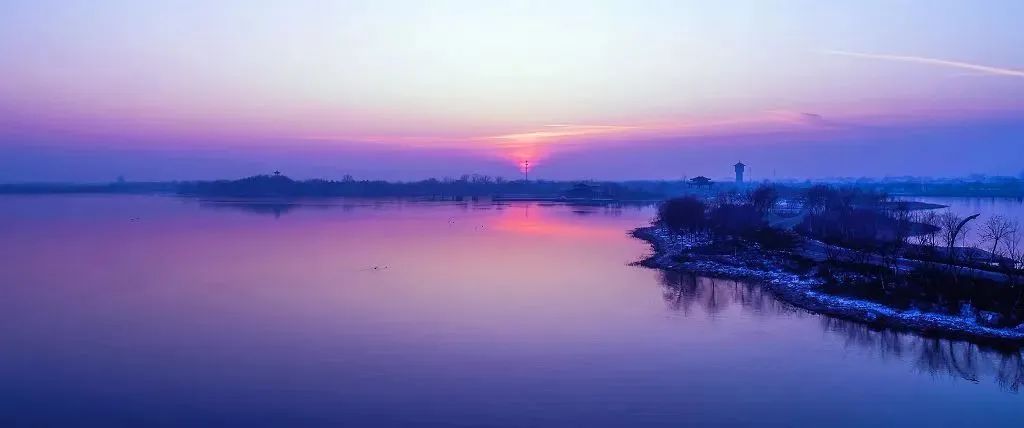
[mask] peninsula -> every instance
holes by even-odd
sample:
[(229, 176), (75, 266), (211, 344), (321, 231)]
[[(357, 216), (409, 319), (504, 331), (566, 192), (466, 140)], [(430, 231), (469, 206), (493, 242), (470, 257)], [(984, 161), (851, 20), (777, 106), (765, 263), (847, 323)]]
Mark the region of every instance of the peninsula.
[[(651, 243), (655, 253), (639, 263), (646, 267), (757, 281), (788, 303), (806, 310), (880, 326), (985, 342), (1024, 342), (1024, 249), (1019, 224), (1000, 216), (981, 218), (976, 215), (962, 217), (951, 212), (936, 213), (935, 206), (905, 203), (882, 194), (851, 188), (812, 186), (787, 199), (779, 199), (779, 189), (764, 185), (746, 193), (734, 191), (707, 198), (688, 196), (664, 201), (653, 224), (632, 231), (633, 236)], [(966, 226), (977, 223), (984, 242), (967, 245), (964, 238)]]

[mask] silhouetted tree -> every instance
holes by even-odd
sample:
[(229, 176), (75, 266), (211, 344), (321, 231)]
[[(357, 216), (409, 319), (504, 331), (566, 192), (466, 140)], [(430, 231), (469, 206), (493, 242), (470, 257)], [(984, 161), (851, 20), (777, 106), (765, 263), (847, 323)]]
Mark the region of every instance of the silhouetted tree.
[(691, 232), (696, 232), (703, 229), (706, 224), (705, 217), (706, 205), (700, 200), (691, 196), (676, 198), (670, 199), (662, 203), (659, 207), (658, 216), (658, 220), (669, 227), (678, 230), (685, 230)]
[(1011, 234), (1018, 226), (1016, 222), (1012, 221), (1001, 215), (994, 215), (987, 220), (982, 227), (980, 237), (983, 242), (991, 243), (991, 254), (990, 261), (995, 261), (1000, 247), (999, 244)]
[(921, 230), (915, 235), (918, 245), (922, 246), (926, 250), (933, 250), (937, 242), (937, 237), (938, 233), (941, 229), (938, 216), (934, 211), (930, 210), (915, 215), (914, 220), (919, 226)]
[(956, 263), (958, 256), (957, 245), (969, 231), (968, 223), (972, 220), (976, 219), (979, 215), (977, 214), (964, 218), (951, 211), (947, 211), (939, 216), (939, 220), (942, 231), (943, 242), (946, 248), (947, 253), (946, 255), (951, 265)]

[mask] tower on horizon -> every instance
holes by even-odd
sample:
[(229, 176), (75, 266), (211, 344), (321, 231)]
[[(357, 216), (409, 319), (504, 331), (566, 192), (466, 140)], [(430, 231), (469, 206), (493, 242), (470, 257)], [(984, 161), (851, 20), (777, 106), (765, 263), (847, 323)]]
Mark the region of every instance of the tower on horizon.
[(741, 162), (739, 162), (734, 165), (735, 171), (735, 176), (736, 184), (743, 184), (744, 178), (743, 179), (744, 172), (746, 165)]

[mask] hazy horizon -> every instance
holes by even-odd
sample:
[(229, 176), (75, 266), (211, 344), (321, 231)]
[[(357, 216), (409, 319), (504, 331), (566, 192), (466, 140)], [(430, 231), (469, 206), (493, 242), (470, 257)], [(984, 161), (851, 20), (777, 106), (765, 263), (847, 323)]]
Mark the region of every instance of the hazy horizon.
[(368, 179), (411, 180), (473, 173), (514, 178), (523, 160), (530, 160), (532, 177), (550, 179), (677, 179), (684, 176), (730, 177), (736, 160), (749, 164), (749, 179), (912, 176), (1021, 175), (1024, 165), (1024, 39), (1016, 19), (1024, 14), (1024, 3), (1012, 1), (940, 2), (923, 7), (913, 2), (766, 2), (572, 1), (501, 4), (474, 2), (273, 2), (7, 2), (0, 6), (0, 163), (0, 182), (110, 181), (119, 175), (137, 181), (233, 178), (280, 170), (296, 178), (355, 176)]

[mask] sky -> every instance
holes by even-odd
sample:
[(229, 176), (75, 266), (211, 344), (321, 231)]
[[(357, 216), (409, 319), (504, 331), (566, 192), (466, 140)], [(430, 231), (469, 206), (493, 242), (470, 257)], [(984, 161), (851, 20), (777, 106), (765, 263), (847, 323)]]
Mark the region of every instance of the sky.
[(1018, 0), (652, 1), (399, 1), (227, 0), (215, 1), (7, 0), (0, 3), (0, 182), (145, 180), (233, 178), (278, 170), (297, 178), (352, 176), (397, 181), (475, 173), (517, 178), (528, 159), (533, 179), (675, 179), (688, 176), (728, 177), (736, 160), (748, 164), (751, 179), (892, 176), (1018, 175), (1024, 173), (1024, 2)]

